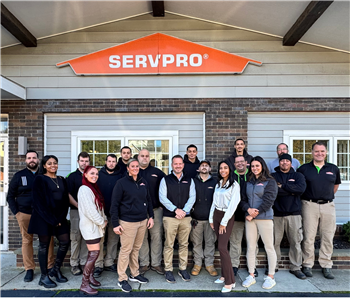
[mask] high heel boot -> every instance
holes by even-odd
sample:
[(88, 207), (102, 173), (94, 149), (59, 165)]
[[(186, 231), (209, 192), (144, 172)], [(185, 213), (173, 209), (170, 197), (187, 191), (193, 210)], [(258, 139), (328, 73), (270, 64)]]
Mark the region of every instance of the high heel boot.
[(55, 277), (57, 282), (62, 283), (64, 283), (68, 281), (68, 279), (61, 273), (60, 269), (63, 263), (63, 261), (65, 257), (69, 247), (69, 242), (60, 242), (56, 258), (54, 266), (50, 271), (49, 274), (50, 277)]
[(40, 278), (39, 283), (40, 286), (44, 286), (46, 288), (53, 288), (57, 286), (57, 284), (49, 278), (47, 271), (47, 267), (48, 251), (49, 244), (43, 242), (39, 242), (38, 258), (41, 271), (41, 274)]
[[(80, 293), (92, 296), (98, 294), (98, 291), (90, 286), (90, 284), (95, 285), (90, 282), (92, 282), (91, 278), (93, 274), (95, 263), (99, 255), (100, 250), (96, 250), (94, 251), (89, 251), (88, 254), (87, 261), (84, 268), (82, 282), (80, 289)], [(96, 281), (96, 282), (100, 283), (97, 281)]]

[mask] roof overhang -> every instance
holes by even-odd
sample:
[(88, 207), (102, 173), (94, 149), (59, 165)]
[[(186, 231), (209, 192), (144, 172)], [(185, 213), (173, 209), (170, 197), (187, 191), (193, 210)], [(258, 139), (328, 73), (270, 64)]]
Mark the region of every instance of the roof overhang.
[(26, 100), (26, 88), (10, 80), (5, 77), (1, 76), (0, 78), (1, 98), (3, 100)]

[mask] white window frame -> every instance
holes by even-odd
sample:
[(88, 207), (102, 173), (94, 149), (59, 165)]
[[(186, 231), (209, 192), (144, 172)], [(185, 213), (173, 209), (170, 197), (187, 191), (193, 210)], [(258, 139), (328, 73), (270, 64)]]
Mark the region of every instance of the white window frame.
[(170, 172), (170, 161), (174, 153), (178, 153), (179, 143), (179, 134), (178, 130), (164, 131), (141, 130), (129, 131), (87, 131), (71, 131), (71, 171), (75, 170), (77, 166), (77, 157), (80, 151), (80, 142), (83, 140), (121, 140), (121, 147), (125, 146), (125, 144), (128, 144), (128, 140), (133, 139), (153, 140), (156, 139), (169, 140), (169, 174)]
[[(350, 134), (349, 130), (283, 130), (283, 142), (289, 145), (289, 152), (293, 157), (293, 147), (292, 145), (294, 140), (298, 140), (302, 139), (307, 140), (318, 139), (329, 140), (329, 144), (328, 153), (330, 163), (337, 164), (337, 140), (342, 139), (350, 139)], [(339, 187), (339, 190), (350, 190), (350, 181), (342, 181)]]

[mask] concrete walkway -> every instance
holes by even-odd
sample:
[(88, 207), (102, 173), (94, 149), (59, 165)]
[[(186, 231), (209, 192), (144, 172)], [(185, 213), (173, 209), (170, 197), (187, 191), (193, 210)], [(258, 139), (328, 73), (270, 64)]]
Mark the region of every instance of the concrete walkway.
[[(328, 280), (324, 278), (320, 270), (314, 270), (314, 277), (304, 280), (300, 280), (285, 270), (281, 270), (274, 276), (277, 283), (275, 287), (270, 290), (265, 290), (261, 287), (264, 280), (264, 273), (265, 269), (258, 269), (259, 275), (257, 278), (257, 283), (248, 288), (242, 287), (242, 282), (248, 274), (245, 269), (240, 269), (236, 278), (236, 286), (234, 292), (260, 293), (264, 295), (263, 293), (280, 293), (281, 297), (286, 293), (296, 293), (300, 294), (305, 293), (320, 294), (325, 293), (346, 292), (350, 292), (350, 270), (332, 270), (335, 276), (335, 280)], [(168, 292), (195, 291), (214, 292), (220, 294), (222, 285), (214, 284), (215, 278), (211, 277), (203, 268), (199, 276), (191, 276), (191, 282), (184, 282), (177, 273), (179, 271), (175, 268), (174, 273), (176, 280), (175, 284), (166, 283), (164, 276), (160, 275), (153, 271), (146, 272), (145, 276), (149, 279), (150, 283), (141, 285), (137, 283), (130, 283), (133, 289), (140, 292), (160, 292), (164, 291)], [(14, 256), (9, 253), (1, 253), (1, 290), (47, 290), (38, 285), (40, 271), (37, 267), (35, 271), (35, 276), (33, 281), (26, 284), (23, 280), (25, 273), (24, 268), (16, 268)], [(70, 280), (66, 283), (58, 284), (57, 288), (49, 290), (51, 291), (68, 290), (76, 290), (80, 287), (82, 276), (73, 276), (70, 272), (70, 268), (63, 268), (61, 272)], [(100, 290), (110, 290), (121, 291), (117, 284), (117, 274), (115, 273), (104, 271), (98, 280), (102, 283)]]

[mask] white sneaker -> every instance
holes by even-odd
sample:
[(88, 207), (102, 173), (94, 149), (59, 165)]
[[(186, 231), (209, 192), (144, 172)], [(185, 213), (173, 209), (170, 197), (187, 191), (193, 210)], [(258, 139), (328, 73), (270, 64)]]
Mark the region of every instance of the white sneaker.
[(255, 277), (254, 277), (250, 275), (249, 275), (242, 284), (243, 287), (249, 287), (254, 284), (256, 283)]
[(276, 283), (275, 279), (270, 278), (272, 277), (267, 276), (267, 277), (263, 279), (265, 280), (262, 286), (263, 289), (269, 289), (273, 288), (276, 284)]
[(224, 280), (222, 280), (219, 278), (215, 280), (214, 283), (219, 284), (225, 283), (224, 282)]

